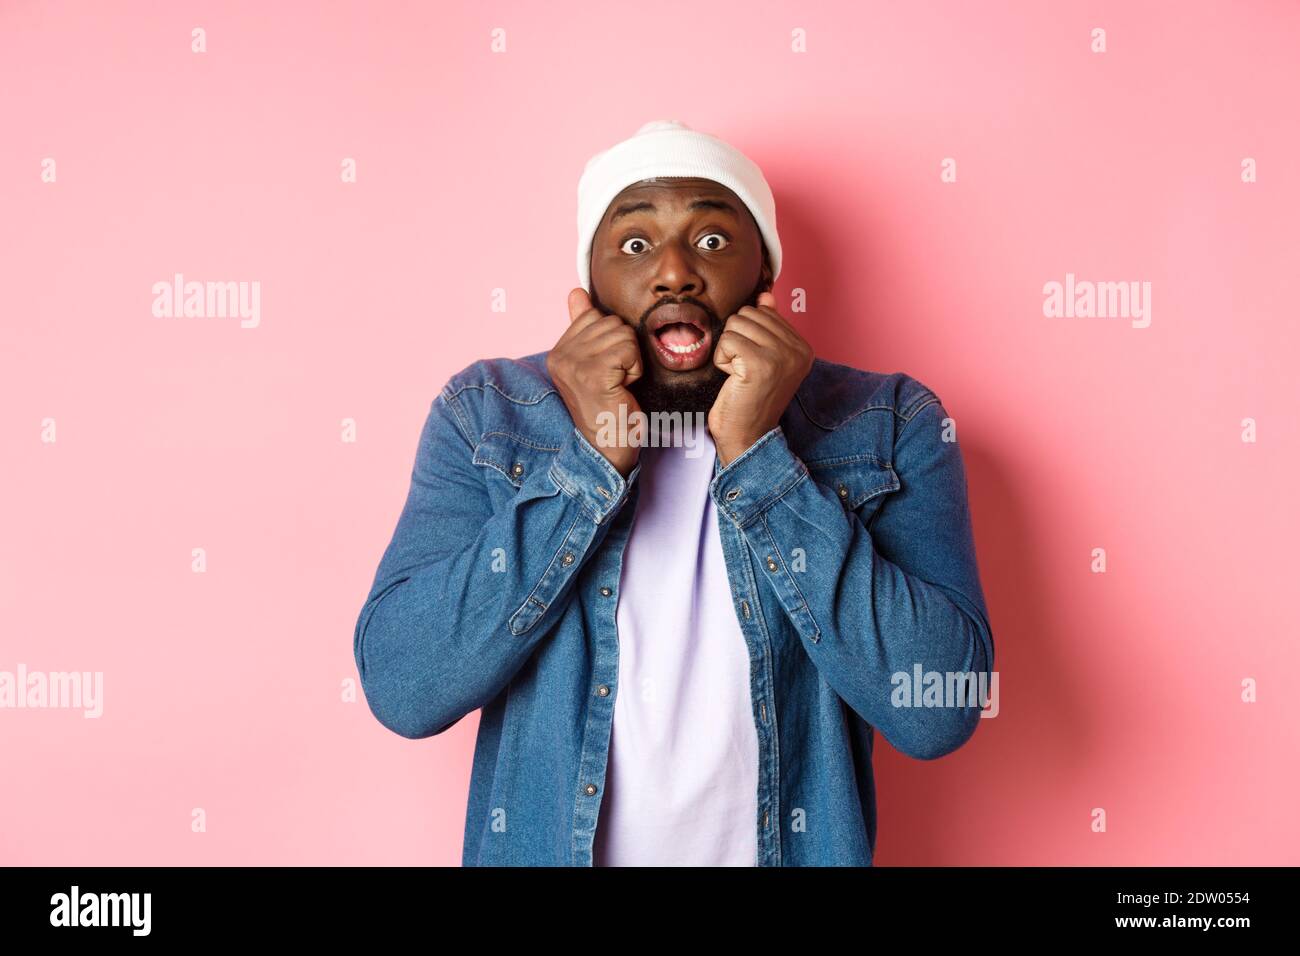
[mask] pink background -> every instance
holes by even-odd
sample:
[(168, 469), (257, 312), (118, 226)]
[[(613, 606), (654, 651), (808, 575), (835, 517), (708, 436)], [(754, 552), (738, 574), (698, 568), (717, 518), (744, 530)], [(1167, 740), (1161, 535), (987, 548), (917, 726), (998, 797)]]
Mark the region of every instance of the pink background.
[[(654, 118), (675, 118), (730, 140), (760, 163), (775, 191), (786, 258), (777, 300), (822, 357), (880, 371), (905, 370), (935, 389), (958, 421), (998, 659), (1001, 710), (955, 755), (927, 764), (878, 748), (879, 864), (1300, 864), (1296, 507), (1300, 168), (1300, 9), (1294, 3), (658, 3), (648, 15), (597, 4), (6, 3), (0, 4), (0, 246), (5, 304), (0, 399), (4, 492), (0, 500), (0, 669), (103, 671), (104, 716), (64, 710), (0, 710), (0, 862), (32, 864), (458, 864), (476, 714), (437, 739), (405, 741), (340, 694), (354, 672), (352, 628), (405, 496), (417, 440), (431, 399), (449, 375), (479, 357), (540, 352), (563, 332), (574, 275), (575, 190), (585, 159)], [(153, 318), (151, 285), (179, 271), (189, 279), (261, 282), (261, 321)], [(1042, 286), (1070, 272), (1082, 279), (1152, 282), (1152, 321), (1044, 318)], [(1092, 548), (1107, 549), (1108, 573), (1091, 573)], [(790, 313), (791, 290), (806, 290), (809, 312)], [(1242, 158), (1258, 161), (1258, 183), (1241, 182)], [(194, 26), (207, 30), (207, 53), (190, 52)], [(356, 158), (358, 182), (340, 182), (343, 158)], [(1107, 53), (1089, 50), (1095, 26), (1107, 29)], [(207, 549), (207, 573), (191, 572), (193, 547)], [(807, 30), (807, 53), (791, 53), (792, 29)], [(1258, 442), (1241, 441), (1242, 418), (1258, 421)], [(939, 181), (944, 157), (957, 160), (957, 182)], [(43, 418), (57, 420), (57, 443), (40, 441)], [(1258, 681), (1258, 703), (1241, 702), (1245, 677)], [(506, 30), (506, 53), (490, 52), (492, 28)], [(341, 419), (357, 420), (357, 442), (341, 441)], [(1107, 810), (1107, 832), (1091, 832), (1094, 807)], [(190, 831), (194, 807), (207, 812), (207, 832)], [(495, 288), (506, 289), (508, 312), (490, 311)], [(45, 157), (57, 161), (56, 183), (39, 178)]]

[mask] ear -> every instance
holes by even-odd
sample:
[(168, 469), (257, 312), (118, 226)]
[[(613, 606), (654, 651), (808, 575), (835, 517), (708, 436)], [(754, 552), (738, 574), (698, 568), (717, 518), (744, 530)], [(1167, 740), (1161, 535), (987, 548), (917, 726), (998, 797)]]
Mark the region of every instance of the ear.
[(765, 242), (763, 244), (763, 262), (760, 280), (760, 291), (766, 291), (771, 292), (773, 289), (773, 278), (769, 252)]

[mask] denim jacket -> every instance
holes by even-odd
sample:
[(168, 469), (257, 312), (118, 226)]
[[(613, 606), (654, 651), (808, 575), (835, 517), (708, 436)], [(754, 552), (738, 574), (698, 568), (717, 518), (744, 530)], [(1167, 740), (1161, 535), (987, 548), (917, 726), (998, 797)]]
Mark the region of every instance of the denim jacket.
[[(934, 392), (907, 374), (867, 372), (818, 358), (777, 425), (723, 469), (715, 457), (712, 485), (732, 601), (751, 661), (750, 688), (759, 755), (756, 829), (759, 866), (871, 865), (876, 843), (876, 805), (872, 761), (875, 729), (906, 756), (933, 760), (961, 746), (975, 731), (982, 703), (972, 695), (934, 693), (932, 673), (989, 679), (995, 650), (976, 562), (964, 467), (944, 407)], [(549, 376), (544, 352), (517, 359), (481, 359), (452, 376), (432, 402), (415, 455), (409, 493), (354, 629), (354, 654), (368, 706), (382, 725), (407, 739), (436, 736), (481, 707), (467, 800), (462, 865), (591, 865), (606, 775), (618, 682), (617, 602), (622, 560), (635, 512), (640, 464), (625, 478), (579, 433)]]

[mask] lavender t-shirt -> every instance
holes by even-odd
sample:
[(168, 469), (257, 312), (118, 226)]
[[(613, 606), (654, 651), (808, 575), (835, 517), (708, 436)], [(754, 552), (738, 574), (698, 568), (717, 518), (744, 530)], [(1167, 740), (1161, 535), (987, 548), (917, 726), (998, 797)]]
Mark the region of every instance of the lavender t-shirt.
[(715, 447), (704, 428), (691, 432), (696, 447), (642, 447), (637, 508), (623, 563), (617, 609), (619, 665), (608, 774), (593, 847), (593, 863), (598, 866), (756, 866), (758, 745), (750, 692), (750, 660), (733, 606), (714, 505), (708, 493), (715, 462)]

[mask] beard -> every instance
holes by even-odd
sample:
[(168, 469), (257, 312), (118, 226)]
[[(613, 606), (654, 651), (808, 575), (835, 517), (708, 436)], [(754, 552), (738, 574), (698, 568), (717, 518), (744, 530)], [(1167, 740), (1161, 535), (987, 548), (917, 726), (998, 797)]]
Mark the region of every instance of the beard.
[[(645, 413), (662, 412), (702, 413), (707, 416), (729, 375), (711, 363), (707, 366), (710, 373), (707, 378), (681, 382), (667, 382), (659, 380), (651, 372), (629, 386), (629, 390)], [(655, 361), (642, 345), (642, 367), (649, 370), (649, 362)]]
[[(674, 373), (662, 368), (655, 357), (649, 333), (645, 329), (646, 315), (636, 327), (642, 362), (643, 376), (627, 388), (644, 412), (679, 412), (687, 414), (700, 413), (707, 415), (713, 406), (722, 387), (730, 376), (713, 363), (719, 338), (726, 325), (712, 310), (688, 296), (684, 301), (693, 302), (706, 312), (712, 335), (712, 341), (709, 362), (703, 368), (708, 370), (708, 375), (701, 377), (701, 369), (684, 379), (682, 373)], [(761, 277), (749, 296), (746, 305), (755, 306), (758, 295), (768, 287)]]

